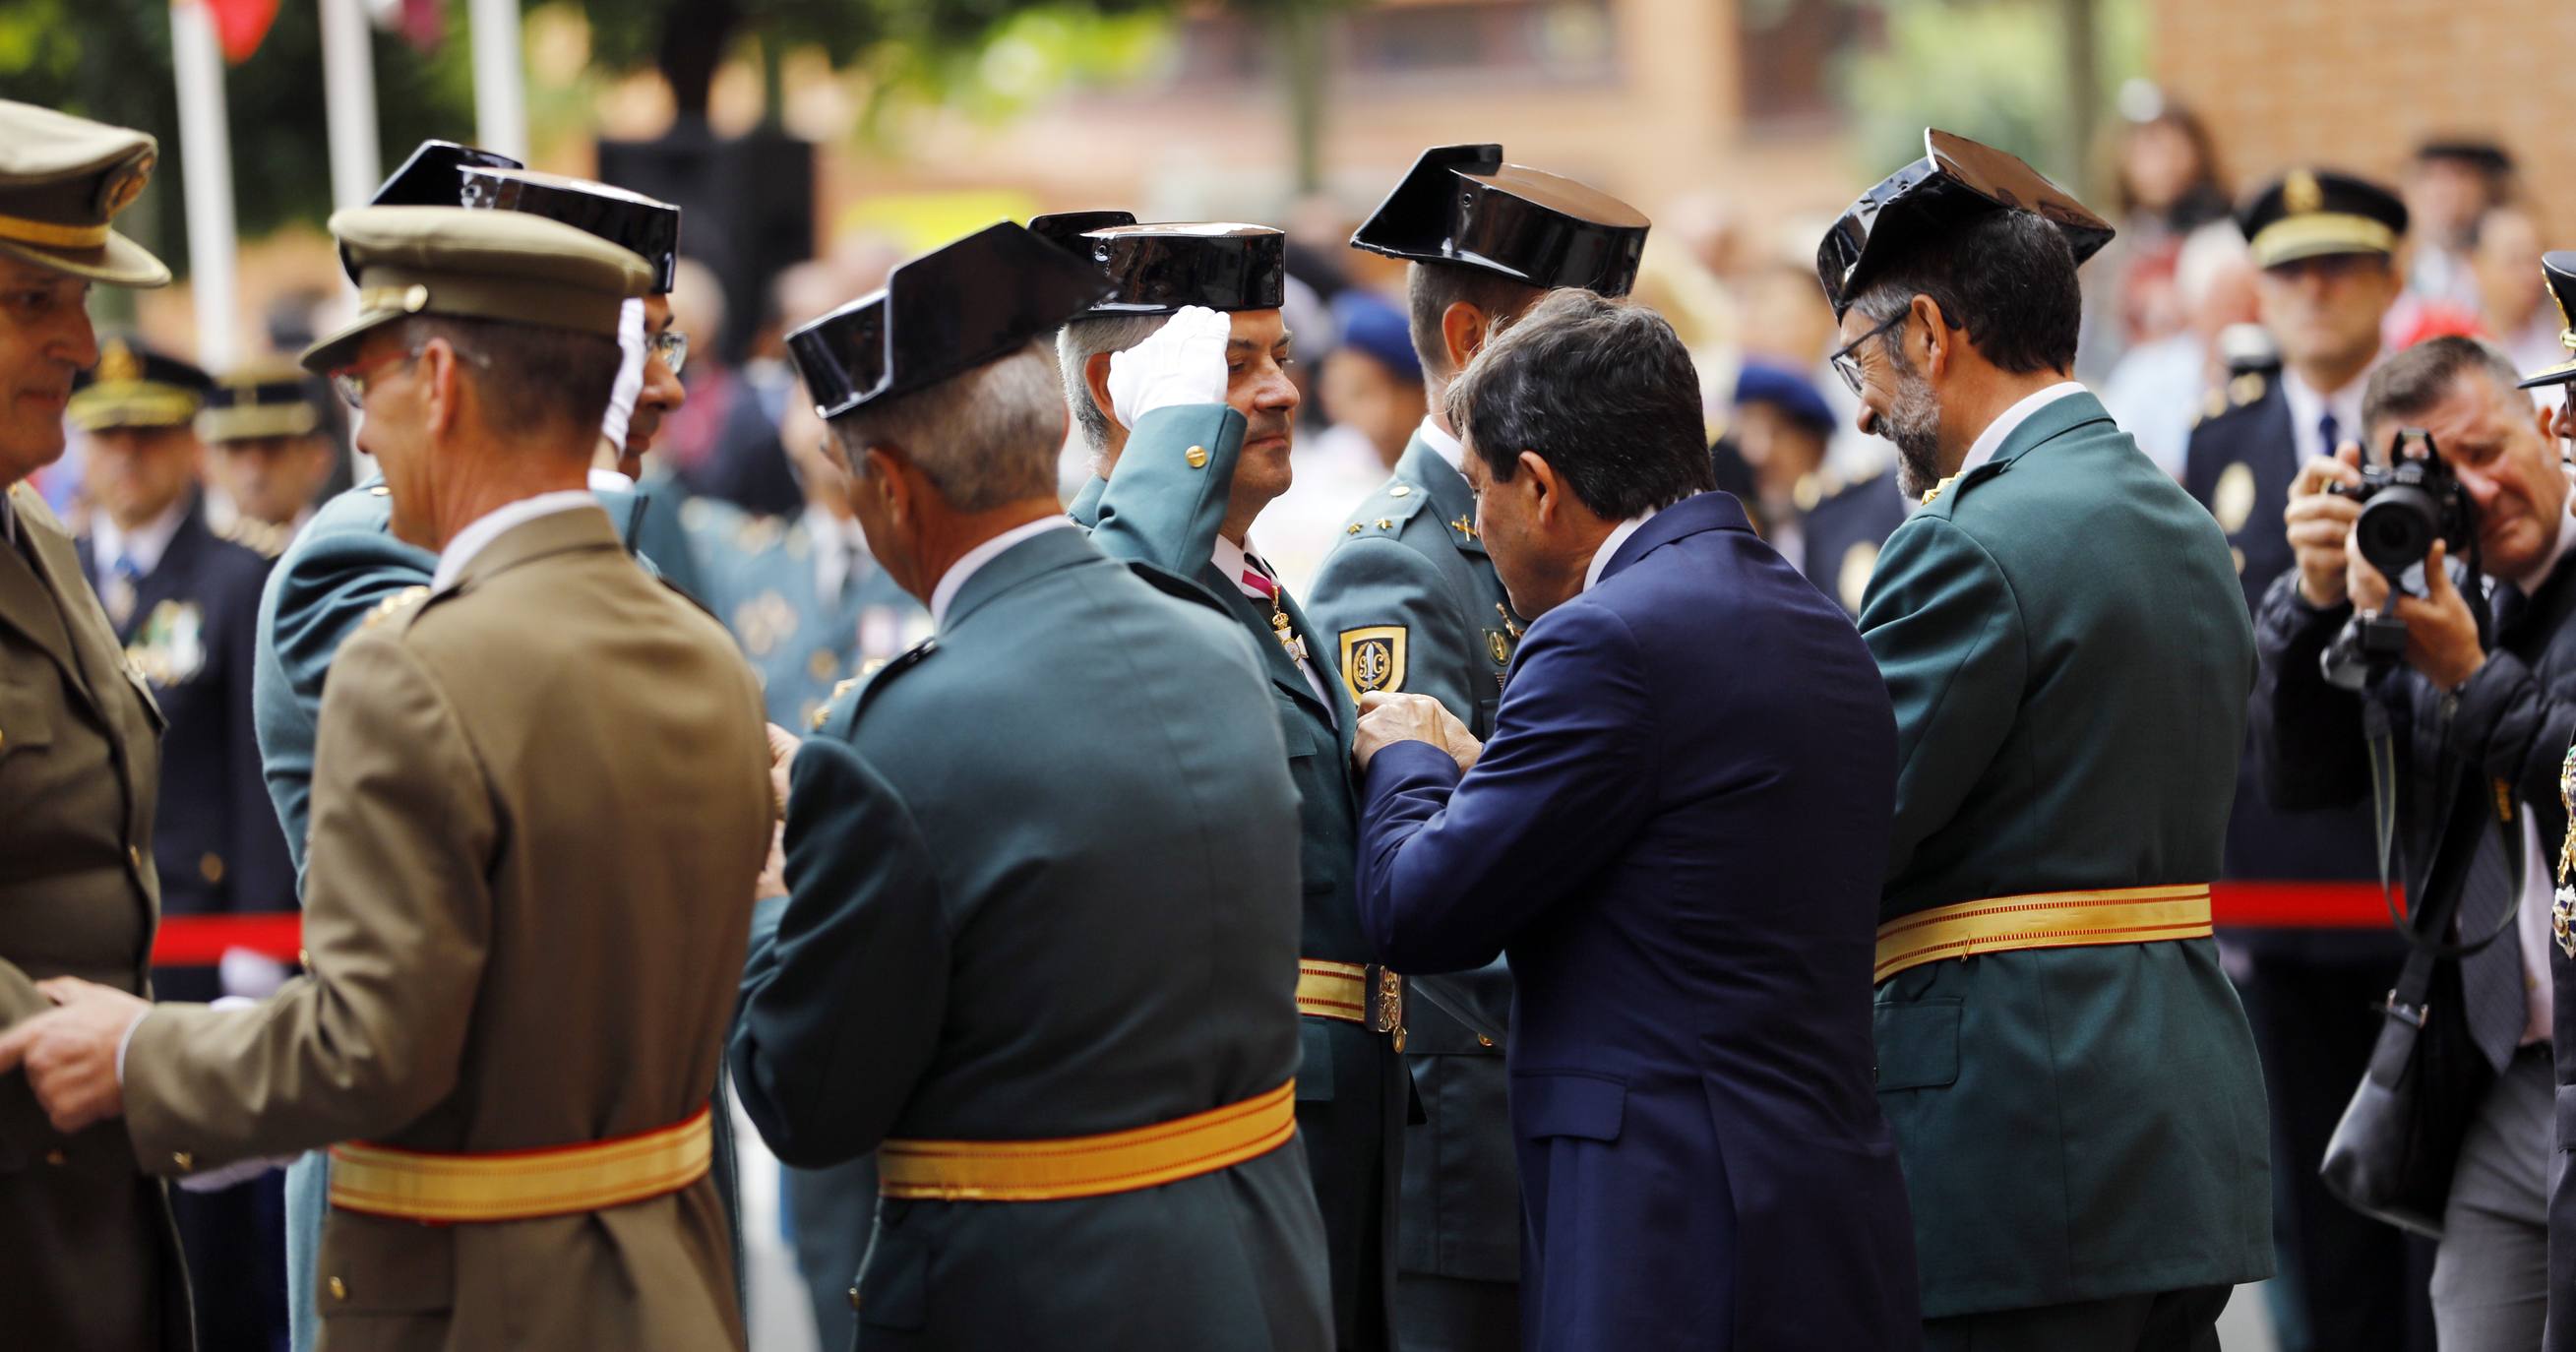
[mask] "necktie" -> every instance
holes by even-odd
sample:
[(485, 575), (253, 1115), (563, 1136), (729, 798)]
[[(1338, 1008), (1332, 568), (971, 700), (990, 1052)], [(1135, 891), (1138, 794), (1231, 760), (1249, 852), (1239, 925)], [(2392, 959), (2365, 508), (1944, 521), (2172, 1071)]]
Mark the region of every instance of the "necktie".
[(137, 602), (137, 586), (143, 575), (130, 556), (120, 555), (111, 566), (108, 585), (103, 589), (101, 600), (113, 623), (122, 628), (132, 616)]
[(2325, 456), (2332, 457), (2339, 448), (2339, 422), (2332, 410), (2328, 408), (2318, 422)]
[[(2461, 975), (2466, 1019), (2474, 1045), (2499, 1073), (2512, 1056), (2529, 1019), (2518, 926), (2508, 926), (2490, 944), (2461, 960)], [(2503, 834), (2522, 830), (2519, 819), (2503, 824), (2486, 815), (2465, 879), (2458, 922), (2460, 940), (2482, 937), (2501, 923), (2506, 907), (2516, 900)], [(2489, 781), (2478, 777), (2463, 791), (2484, 793), (2492, 789)], [(2525, 869), (2542, 867), (2541, 860), (2525, 860)]]

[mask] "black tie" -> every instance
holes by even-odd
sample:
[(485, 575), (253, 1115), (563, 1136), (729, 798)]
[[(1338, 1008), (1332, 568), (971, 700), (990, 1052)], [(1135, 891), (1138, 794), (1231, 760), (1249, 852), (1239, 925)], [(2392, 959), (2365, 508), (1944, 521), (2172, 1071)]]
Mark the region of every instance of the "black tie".
[[(2518, 926), (2507, 925), (2492, 943), (2462, 959), (2461, 972), (2466, 1019), (2474, 1043), (2495, 1070), (2501, 1072), (2520, 1042), (2528, 1014)], [(2519, 813), (2511, 822), (2499, 823), (2492, 815), (2482, 814), (2478, 842), (2462, 885), (2457, 937), (2464, 942), (2483, 937), (2496, 928), (2517, 898), (2504, 833), (2520, 834)], [(2463, 791), (2492, 793), (2493, 782), (2478, 776)], [(2539, 860), (2524, 859), (2523, 868), (2541, 867)]]
[(2321, 417), (2319, 427), (2325, 455), (2332, 458), (2339, 449), (2339, 423), (2334, 413), (2329, 408)]

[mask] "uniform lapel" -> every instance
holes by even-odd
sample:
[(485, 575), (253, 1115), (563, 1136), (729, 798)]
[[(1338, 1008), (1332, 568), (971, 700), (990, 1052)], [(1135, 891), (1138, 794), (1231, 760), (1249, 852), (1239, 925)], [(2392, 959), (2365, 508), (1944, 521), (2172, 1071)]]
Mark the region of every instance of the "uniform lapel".
[[(1278, 641), (1269, 608), (1245, 594), (1236, 579), (1227, 578), (1212, 562), (1202, 570), (1201, 584), (1221, 597), (1232, 612), (1255, 634), (1265, 669), (1274, 685), (1299, 703), (1311, 716), (1331, 721), (1347, 766), (1355, 712), (1336, 675), (1317, 665), (1315, 673), (1337, 705), (1329, 711), (1319, 699), (1284, 644)], [(1293, 633), (1306, 639), (1309, 665), (1316, 664), (1322, 651), (1312, 627), (1293, 595), (1283, 591), (1284, 607), (1290, 618)]]
[[(26, 547), (24, 551), (0, 546), (0, 620), (21, 633), (57, 663), (77, 688), (83, 685), (61, 609), (57, 608), (46, 578), (34, 561), (38, 533), (22, 516), (19, 525)], [(75, 559), (68, 574), (76, 578), (83, 576)]]

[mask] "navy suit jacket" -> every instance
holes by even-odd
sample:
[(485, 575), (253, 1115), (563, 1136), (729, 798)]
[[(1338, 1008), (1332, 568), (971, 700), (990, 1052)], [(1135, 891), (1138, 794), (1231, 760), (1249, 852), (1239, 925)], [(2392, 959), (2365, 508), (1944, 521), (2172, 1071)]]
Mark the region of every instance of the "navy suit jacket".
[(1662, 510), (1616, 550), (1597, 585), (1536, 621), (1519, 647), (1483, 758), (1463, 779), (1446, 754), (1422, 742), (1387, 746), (1371, 762), (1364, 791), (1360, 905), (1364, 926), (1385, 962), (1407, 973), (1470, 969), (1506, 952), (1519, 986), (1509, 1036), (1510, 1103), (1523, 1179), (1524, 1320), (1530, 1345), (1561, 1352), (1647, 1348), (1880, 1349), (1915, 1347), (1920, 1335), (1912, 1231), (1898, 1158), (1873, 1090), (1871, 954), (1893, 811), (1897, 756), (1890, 696), (1851, 622), (1754, 534), (1734, 497), (1712, 491)]

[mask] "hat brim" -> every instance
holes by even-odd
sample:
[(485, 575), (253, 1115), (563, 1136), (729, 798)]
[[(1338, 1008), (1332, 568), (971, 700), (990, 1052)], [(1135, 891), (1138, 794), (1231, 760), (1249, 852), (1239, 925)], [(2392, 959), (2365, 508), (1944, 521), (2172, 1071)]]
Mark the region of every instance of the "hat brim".
[(2346, 213), (2314, 213), (2280, 219), (2258, 230), (2248, 244), (2256, 266), (2265, 268), (2316, 257), (2347, 255), (2391, 257), (2400, 243), (2397, 233), (2384, 222)]
[(173, 274), (155, 255), (121, 234), (110, 231), (104, 247), (61, 252), (18, 241), (0, 239), (0, 254), (95, 282), (142, 289), (158, 288), (170, 284)]
[(2567, 362), (2530, 374), (2520, 381), (2517, 388), (2525, 389), (2576, 382), (2576, 358)]
[(360, 339), (373, 330), (391, 322), (411, 317), (410, 312), (398, 310), (374, 310), (362, 313), (343, 327), (315, 341), (299, 355), (299, 363), (308, 371), (318, 375), (326, 375), (346, 364)]
[(204, 409), (197, 415), (196, 427), (201, 439), (211, 444), (282, 437), (299, 437), (314, 434), (320, 427), (320, 415), (309, 403), (297, 403)]

